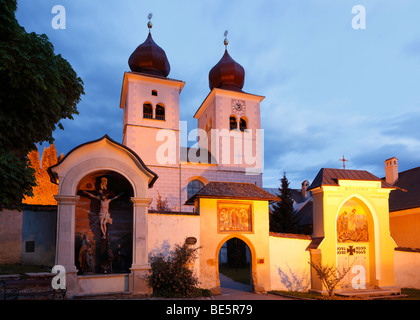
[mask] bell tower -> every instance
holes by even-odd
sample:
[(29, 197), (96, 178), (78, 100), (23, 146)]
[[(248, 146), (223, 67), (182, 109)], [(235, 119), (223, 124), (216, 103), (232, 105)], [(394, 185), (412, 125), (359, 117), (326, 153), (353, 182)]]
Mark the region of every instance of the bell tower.
[[(169, 79), (170, 65), (164, 50), (156, 44), (152, 37), (151, 30), (152, 26), (150, 14), (148, 24), (149, 32), (145, 41), (136, 48), (129, 58), (128, 63), (131, 71), (124, 74), (120, 106), (124, 111), (123, 130), (123, 143), (140, 155), (146, 165), (157, 165), (176, 166), (179, 162), (179, 96), (185, 83), (179, 80)], [(166, 147), (161, 145), (167, 141)]]
[(226, 30), (224, 42), (225, 51), (221, 59), (209, 72), (209, 86), (211, 91), (193, 117), (198, 120), (198, 128), (207, 132), (208, 141), (199, 143), (200, 148), (208, 149), (216, 160), (219, 168), (236, 171), (244, 171), (249, 174), (260, 175), (262, 181), (263, 157), (263, 133), (261, 129), (260, 103), (265, 97), (244, 92), (242, 89), (244, 85), (245, 75), (245, 69), (229, 55), (227, 47), (228, 43)]

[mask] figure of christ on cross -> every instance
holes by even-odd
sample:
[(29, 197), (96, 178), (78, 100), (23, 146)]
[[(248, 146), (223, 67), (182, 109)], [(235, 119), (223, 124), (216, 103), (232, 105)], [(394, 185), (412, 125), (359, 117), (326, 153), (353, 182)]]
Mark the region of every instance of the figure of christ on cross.
[(82, 191), (86, 194), (90, 196), (99, 200), (100, 200), (100, 210), (99, 214), (101, 231), (102, 231), (102, 239), (105, 239), (106, 237), (107, 226), (105, 225), (108, 223), (112, 224), (112, 219), (110, 216), (109, 210), (109, 206), (110, 202), (116, 199), (122, 195), (124, 193), (121, 193), (115, 197), (108, 200), (105, 194), (100, 194), (102, 195), (98, 196), (86, 191)]

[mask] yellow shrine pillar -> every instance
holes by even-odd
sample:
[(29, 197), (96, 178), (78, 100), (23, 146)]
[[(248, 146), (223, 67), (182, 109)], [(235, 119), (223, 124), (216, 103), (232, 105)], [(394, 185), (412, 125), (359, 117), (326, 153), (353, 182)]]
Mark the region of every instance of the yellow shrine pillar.
[[(390, 192), (395, 189), (384, 181), (366, 171), (338, 169), (321, 169), (310, 187), (313, 195), (313, 244), (309, 247), (312, 262), (326, 266), (333, 266), (342, 271), (348, 271), (337, 288), (337, 291), (360, 290), (395, 288), (394, 277), (394, 249), (396, 245), (390, 235), (388, 201)], [(325, 293), (325, 289), (313, 269), (312, 269), (312, 290)]]

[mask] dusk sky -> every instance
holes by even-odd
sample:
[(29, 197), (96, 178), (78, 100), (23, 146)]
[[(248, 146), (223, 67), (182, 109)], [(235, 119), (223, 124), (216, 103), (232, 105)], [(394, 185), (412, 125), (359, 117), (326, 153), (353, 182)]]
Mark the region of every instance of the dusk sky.
[[(83, 0), (19, 0), (17, 18), (27, 32), (46, 34), (58, 53), (68, 60), (84, 83), (85, 93), (78, 107), (79, 113), (74, 120), (62, 121), (65, 131), (58, 129), (54, 135), (57, 152), (65, 154), (80, 144), (97, 139), (105, 134), (122, 143), (123, 126), (123, 112), (119, 105), (124, 71), (129, 71), (128, 58), (138, 45), (145, 41), (148, 33), (147, 15), (153, 13), (152, 36), (156, 43), (165, 50), (171, 66), (170, 78), (187, 82), (180, 96), (180, 120), (187, 121), (189, 130), (196, 128), (198, 122), (192, 117), (209, 92), (208, 79), (209, 70), (222, 58), (224, 31), (228, 29), (228, 50), (233, 59), (245, 68), (244, 91), (266, 97), (261, 104), (261, 124), (264, 131), (264, 187), (277, 187), (284, 170), (293, 188), (299, 188), (305, 178), (311, 182), (321, 168), (342, 168), (341, 157), (347, 158), (346, 168), (366, 170), (380, 177), (384, 177), (384, 160), (394, 156), (398, 158), (400, 171), (420, 166), (420, 1), (416, 0), (297, 0), (250, 1), (238, 0), (156, 0), (152, 1), (132, 0), (115, 1)], [(53, 29), (52, 21), (56, 14), (51, 11), (55, 5), (63, 5), (66, 11), (66, 29)], [(354, 29), (351, 22), (357, 14), (351, 11), (356, 4), (365, 7), (366, 29)]]

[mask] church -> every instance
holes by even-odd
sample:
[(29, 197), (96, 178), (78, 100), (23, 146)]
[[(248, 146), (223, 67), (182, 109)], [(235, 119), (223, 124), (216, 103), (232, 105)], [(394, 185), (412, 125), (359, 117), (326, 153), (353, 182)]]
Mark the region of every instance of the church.
[(141, 294), (153, 293), (143, 277), (150, 271), (149, 254), (166, 246), (185, 243), (200, 247), (199, 255), (193, 267), (202, 287), (217, 295), (221, 293), (219, 273), (221, 250), (230, 239), (239, 239), (245, 243), (249, 254), (251, 289), (256, 292), (289, 289), (283, 278), (297, 276), (308, 283), (305, 288), (324, 293), (325, 289), (309, 262), (352, 269), (339, 286), (340, 291), (368, 290), (386, 290), (393, 294), (399, 294), (401, 285), (395, 282), (396, 266), (407, 268), (404, 264), (394, 262), (394, 251), (397, 246), (390, 233), (389, 197), (397, 186), (362, 170), (321, 169), (311, 184), (305, 180), (302, 191), (306, 203), (301, 208), (311, 206), (310, 216), (313, 226), (313, 235), (271, 233), (269, 229), (269, 204), (280, 199), (263, 188), (263, 136), (261, 132), (260, 106), (264, 96), (243, 91), (245, 69), (228, 54), (228, 40), (224, 39), (225, 53), (209, 72), (209, 92), (193, 116), (197, 121), (197, 142), (192, 148), (185, 145), (188, 133), (180, 118), (180, 98), (185, 82), (169, 78), (170, 64), (165, 52), (152, 38), (152, 25), (149, 20), (147, 38), (128, 58), (129, 70), (123, 76), (120, 104), (123, 114), (123, 142), (117, 142), (107, 135), (75, 147), (58, 163), (48, 169), (51, 180), (58, 185), (56, 216), (54, 264), (65, 266), (68, 296), (122, 292)]

